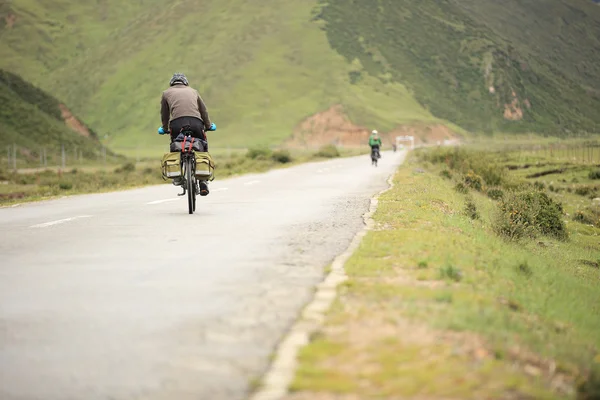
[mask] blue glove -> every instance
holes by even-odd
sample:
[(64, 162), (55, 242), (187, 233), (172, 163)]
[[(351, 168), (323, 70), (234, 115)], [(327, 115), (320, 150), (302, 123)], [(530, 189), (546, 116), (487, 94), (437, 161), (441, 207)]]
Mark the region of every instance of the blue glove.
[(211, 123), (211, 125), (209, 129), (207, 130), (212, 131), (216, 131), (217, 128), (215, 123)]
[(167, 133), (163, 128), (162, 125), (158, 130), (158, 134), (161, 135), (163, 135)]

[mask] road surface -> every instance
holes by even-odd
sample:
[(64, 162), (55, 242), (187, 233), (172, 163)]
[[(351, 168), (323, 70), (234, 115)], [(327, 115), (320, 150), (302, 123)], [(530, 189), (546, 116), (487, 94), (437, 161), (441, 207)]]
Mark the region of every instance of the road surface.
[(274, 347), (310, 299), (315, 285), (322, 280), (324, 267), (345, 249), (362, 224), (361, 215), (367, 210), (370, 198), (386, 186), (386, 180), (403, 158), (404, 153), (385, 153), (378, 168), (371, 167), (367, 156), (316, 163), (213, 182), (210, 196), (199, 199), (197, 214), (188, 216), (186, 199), (176, 197), (177, 189), (169, 184), (121, 192), (78, 196), (0, 209), (0, 400), (190, 399), (233, 400), (247, 397), (250, 380), (260, 377), (267, 366)]

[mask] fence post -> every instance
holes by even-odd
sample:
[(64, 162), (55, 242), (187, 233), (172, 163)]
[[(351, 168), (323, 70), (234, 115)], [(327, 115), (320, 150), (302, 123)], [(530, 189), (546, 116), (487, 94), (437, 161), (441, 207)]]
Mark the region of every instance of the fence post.
[(65, 169), (66, 163), (66, 156), (65, 151), (64, 144), (61, 144), (61, 153), (62, 165), (62, 169)]
[(10, 170), (11, 164), (11, 145), (7, 146), (7, 159), (8, 167)]
[(12, 160), (13, 164), (13, 168), (16, 172), (17, 168), (17, 148), (16, 144), (13, 144), (13, 155)]

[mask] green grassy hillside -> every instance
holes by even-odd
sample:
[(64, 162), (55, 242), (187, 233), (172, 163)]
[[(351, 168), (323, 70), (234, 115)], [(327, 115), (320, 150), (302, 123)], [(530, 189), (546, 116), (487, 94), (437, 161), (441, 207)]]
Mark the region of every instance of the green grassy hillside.
[[(542, 131), (553, 134), (579, 130), (598, 131), (600, 126), (600, 99), (597, 92), (583, 88), (582, 83), (599, 85), (600, 77), (598, 43), (600, 10), (592, 4), (577, 0), (548, 0), (534, 7), (523, 1), (502, 2), (483, 0), (465, 2), (424, 0), (417, 3), (408, 0), (382, 1), (375, 8), (371, 0), (325, 0), (318, 18), (326, 22), (326, 31), (332, 47), (349, 60), (359, 59), (363, 67), (359, 72), (379, 77), (382, 81), (401, 82), (413, 89), (418, 100), (439, 117), (447, 119), (471, 130), (502, 131)], [(559, 53), (564, 60), (583, 60), (590, 65), (588, 76), (567, 62), (554, 62), (546, 52), (554, 45), (553, 54)], [(530, 30), (529, 25), (565, 23), (570, 20), (577, 26), (565, 28), (560, 35), (541, 26)], [(508, 29), (504, 29), (503, 21), (514, 18)], [(467, 3), (478, 11), (466, 12)], [(497, 26), (497, 33), (483, 24)], [(519, 29), (527, 34), (519, 37)], [(475, 15), (486, 15), (477, 19)]]
[(553, 66), (571, 79), (598, 94), (600, 93), (600, 12), (597, 6), (586, 0), (552, 1), (553, 2), (512, 0), (500, 2), (493, 2), (474, 0), (463, 0), (454, 2), (475, 20), (490, 27), (494, 33), (508, 40), (525, 55), (537, 57)]
[[(82, 152), (83, 157), (90, 158), (96, 154), (100, 145), (93, 130), (87, 130), (86, 136), (68, 126), (63, 117), (63, 109), (57, 99), (13, 74), (0, 69), (0, 144), (11, 145), (15, 144), (24, 151), (17, 157), (23, 161), (27, 159), (38, 160), (40, 150), (44, 148), (53, 155), (63, 144), (68, 152), (72, 153), (75, 149)], [(79, 129), (87, 129), (82, 124)]]
[[(530, 12), (519, 18), (537, 20), (533, 10), (509, 6), (504, 14), (495, 12), (496, 1), (481, 0), (477, 6), (449, 1), (388, 1), (354, 0), (305, 1), (183, 0), (174, 3), (155, 0), (134, 1), (6, 0), (0, 3), (0, 66), (18, 73), (60, 98), (97, 131), (110, 136), (111, 146), (147, 146), (165, 142), (153, 133), (159, 124), (158, 111), (159, 97), (173, 71), (184, 71), (206, 100), (220, 131), (212, 135), (214, 145), (242, 145), (280, 143), (305, 118), (340, 103), (354, 123), (388, 130), (400, 124), (446, 120), (473, 131), (544, 131), (552, 134), (578, 130), (596, 131), (600, 125), (599, 102), (592, 83), (600, 61), (598, 52), (576, 50), (594, 48), (595, 22), (600, 9), (591, 3), (587, 10), (581, 0), (569, 0), (571, 7), (555, 7), (556, 19), (575, 9), (593, 16), (578, 19), (578, 25), (563, 31), (579, 43), (577, 48), (563, 55), (567, 61), (576, 52), (590, 64), (590, 77), (566, 65), (552, 63), (538, 43), (553, 46), (556, 39), (543, 37), (545, 29), (532, 30), (524, 43), (515, 43), (515, 37), (501, 32), (496, 26), (513, 13)], [(523, 119), (507, 122), (505, 112), (510, 116)], [(547, 0), (552, 4), (562, 4), (564, 0)], [(568, 48), (566, 39), (557, 51)], [(487, 11), (487, 21), (477, 16)], [(573, 35), (584, 28), (587, 34)], [(496, 93), (488, 93), (492, 84)]]
[[(0, 53), (12, 55), (1, 59), (13, 70), (26, 63), (25, 76), (60, 96), (93, 127), (114, 137), (113, 145), (164, 143), (163, 138), (155, 137), (155, 129), (159, 125), (158, 110), (160, 95), (174, 71), (185, 71), (193, 85), (199, 88), (221, 130), (211, 136), (214, 142), (240, 145), (276, 143), (287, 137), (301, 120), (334, 104), (343, 104), (356, 122), (390, 129), (398, 124), (415, 120), (435, 120), (401, 84), (385, 85), (374, 79), (352, 86), (347, 75), (353, 67), (330, 49), (324, 34), (311, 18), (315, 2), (286, 2), (271, 0), (253, 4), (242, 0), (167, 3), (155, 1), (140, 1), (121, 9), (116, 1), (105, 1), (106, 15), (84, 2), (68, 7), (69, 1), (53, 1), (54, 7), (38, 8), (40, 2), (31, 0), (11, 5), (12, 12), (25, 19), (20, 25), (18, 16), (13, 26), (2, 30)], [(25, 51), (27, 43), (39, 43), (40, 52), (35, 54)], [(111, 24), (100, 30), (104, 18)], [(38, 27), (31, 30), (30, 21)], [(28, 63), (33, 55), (35, 63)]]

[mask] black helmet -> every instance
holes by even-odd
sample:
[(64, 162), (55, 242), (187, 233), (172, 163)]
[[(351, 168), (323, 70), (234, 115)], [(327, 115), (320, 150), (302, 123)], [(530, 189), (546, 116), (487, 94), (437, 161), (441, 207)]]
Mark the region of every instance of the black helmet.
[(183, 73), (175, 73), (171, 79), (170, 82), (170, 86), (174, 86), (176, 84), (182, 84), (186, 86), (189, 86), (188, 81), (186, 77)]

